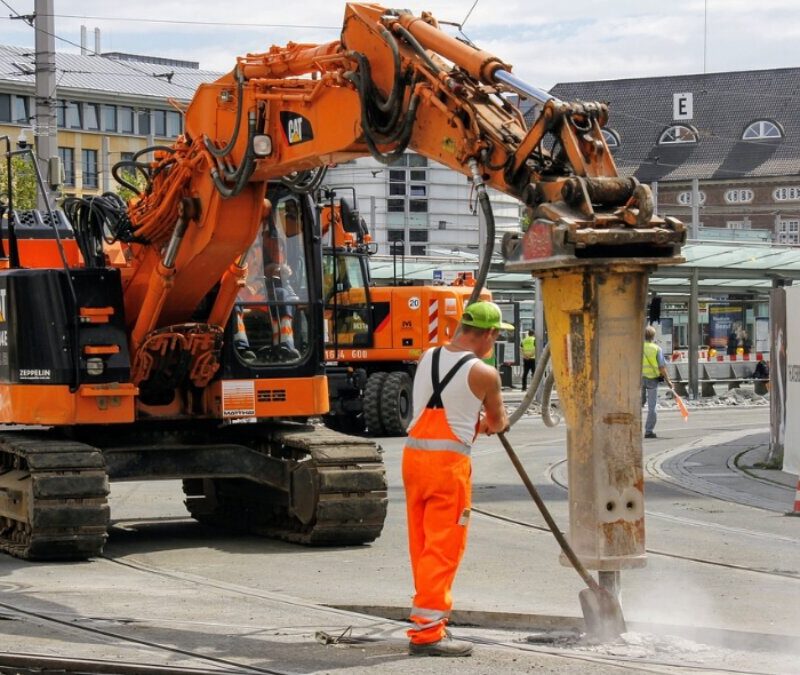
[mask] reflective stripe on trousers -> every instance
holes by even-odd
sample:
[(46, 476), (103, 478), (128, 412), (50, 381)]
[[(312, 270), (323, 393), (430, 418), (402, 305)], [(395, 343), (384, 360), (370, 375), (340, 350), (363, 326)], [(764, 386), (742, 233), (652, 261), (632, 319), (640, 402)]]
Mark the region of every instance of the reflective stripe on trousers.
[(471, 463), (468, 455), (448, 450), (431, 450), (414, 448), (421, 439), (409, 438), (403, 452), (403, 477), (406, 493), (409, 546), (415, 589), (415, 595), (410, 617), (416, 626), (407, 632), (412, 642), (420, 644), (435, 642), (444, 637), (447, 618), (452, 607), (452, 585), (466, 545), (471, 499)]
[(431, 439), (423, 438), (409, 437), (406, 443), (406, 447), (421, 450), (444, 451), (450, 451), (469, 456), (471, 450), (471, 446), (452, 440)]

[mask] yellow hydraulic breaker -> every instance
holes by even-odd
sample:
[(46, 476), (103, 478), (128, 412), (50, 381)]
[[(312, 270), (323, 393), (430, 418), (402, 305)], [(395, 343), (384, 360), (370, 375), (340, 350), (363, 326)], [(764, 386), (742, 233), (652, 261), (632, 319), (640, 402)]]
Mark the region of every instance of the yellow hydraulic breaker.
[(620, 570), (645, 565), (645, 541), (641, 409), (641, 364), (648, 276), (657, 265), (681, 263), (680, 250), (686, 236), (685, 226), (675, 219), (654, 217), (649, 190), (634, 179), (570, 177), (548, 185), (545, 191), (564, 197), (543, 203), (536, 197), (543, 192), (541, 185), (528, 191), (527, 232), (506, 235), (503, 244), (506, 271), (528, 271), (541, 279), (541, 297), (536, 298), (543, 303), (557, 388), (566, 419), (569, 493), (569, 540), (584, 567), (599, 571), (600, 583), (617, 591)]

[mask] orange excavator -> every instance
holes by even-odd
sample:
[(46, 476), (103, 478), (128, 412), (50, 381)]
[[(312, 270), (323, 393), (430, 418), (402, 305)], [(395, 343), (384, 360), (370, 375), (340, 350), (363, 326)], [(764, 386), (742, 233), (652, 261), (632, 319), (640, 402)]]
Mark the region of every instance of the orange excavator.
[[(487, 185), (522, 199), (533, 221), (525, 236), (504, 242), (504, 253), (518, 269), (554, 269), (595, 260), (645, 256), (647, 265), (673, 261), (686, 235), (679, 223), (654, 216), (646, 187), (619, 177), (601, 132), (609, 113), (602, 103), (561, 101), (519, 80), (503, 60), (444, 32), (433, 17), (369, 4), (347, 4), (340, 39), (322, 45), (294, 44), (240, 57), (230, 73), (198, 89), (185, 111), (185, 132), (173, 145), (150, 148), (114, 168), (115, 177), (139, 193), (128, 205), (109, 195), (64, 204), (71, 227), (56, 213), (5, 211), (8, 259), (0, 275), (0, 424), (32, 427), (0, 431), (0, 549), (27, 558), (80, 558), (99, 554), (106, 539), (108, 480), (183, 479), (189, 513), (204, 522), (310, 544), (364, 543), (379, 537), (386, 512), (386, 477), (375, 443), (303, 423), (329, 410), (324, 370), (321, 238), (310, 195), (321, 183), (326, 166), (366, 155), (391, 163), (409, 148), (466, 175), (473, 183), (489, 228), (493, 227)], [(553, 349), (553, 361), (575, 368), (590, 347), (590, 331), (573, 340), (569, 360)], [(530, 127), (511, 94), (540, 106)], [(30, 248), (19, 245), (27, 231), (50, 235)], [(548, 314), (552, 343), (563, 341), (562, 325)], [(618, 430), (634, 424), (632, 415), (612, 414)], [(142, 174), (145, 189), (126, 181), (126, 170)]]
[[(474, 278), (459, 276), (452, 284), (409, 283), (402, 279), (378, 284), (370, 277), (369, 258), (375, 251), (366, 223), (355, 206), (357, 202), (354, 188), (329, 188), (323, 191), (321, 222), (323, 241), (323, 294), (325, 301), (325, 357), (330, 399), (330, 412), (324, 417), (327, 427), (350, 433), (366, 433), (370, 436), (404, 435), (411, 420), (413, 408), (412, 383), (418, 361), (423, 351), (431, 347), (447, 344), (453, 336), (474, 287)], [(491, 300), (491, 294), (484, 289), (480, 299)]]

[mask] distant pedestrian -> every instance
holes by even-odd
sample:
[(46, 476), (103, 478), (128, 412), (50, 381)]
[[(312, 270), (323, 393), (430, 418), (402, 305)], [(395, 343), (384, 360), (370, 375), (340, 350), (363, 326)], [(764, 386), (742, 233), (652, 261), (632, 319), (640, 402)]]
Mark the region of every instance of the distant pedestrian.
[(527, 388), (527, 378), (530, 373), (532, 378), (535, 371), (536, 361), (536, 342), (535, 335), (533, 330), (528, 330), (527, 335), (521, 340), (521, 349), (523, 365), (522, 382), (522, 389), (524, 392)]
[(645, 341), (643, 347), (642, 370), (642, 400), (646, 401), (648, 410), (645, 425), (645, 438), (657, 438), (654, 430), (657, 420), (657, 415), (656, 411), (658, 384), (662, 377), (671, 390), (673, 386), (666, 369), (666, 362), (661, 347), (654, 342), (656, 331), (653, 326), (647, 326), (645, 330)]
[(413, 389), (414, 415), (403, 452), (402, 469), (406, 497), (409, 545), (415, 592), (410, 618), (414, 625), (408, 632), (411, 641), (409, 654), (423, 656), (470, 656), (472, 649), (471, 643), (452, 639), (445, 629), (452, 604), (451, 588), (465, 547), (471, 508), (471, 446), (478, 434), (502, 432), (509, 426), (501, 394), (501, 384), (498, 372), (480, 360), (491, 354), (500, 330), (513, 330), (513, 326), (503, 323), (500, 309), (495, 303), (480, 301), (466, 307), (456, 334), (449, 345), (425, 351), (419, 363)]

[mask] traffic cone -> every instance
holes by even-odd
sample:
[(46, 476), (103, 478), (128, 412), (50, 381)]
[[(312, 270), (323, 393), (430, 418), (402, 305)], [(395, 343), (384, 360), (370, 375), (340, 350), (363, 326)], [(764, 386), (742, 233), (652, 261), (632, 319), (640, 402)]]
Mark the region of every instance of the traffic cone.
[(787, 516), (796, 516), (800, 517), (800, 476), (799, 474), (795, 498), (794, 502), (793, 511), (786, 513)]

